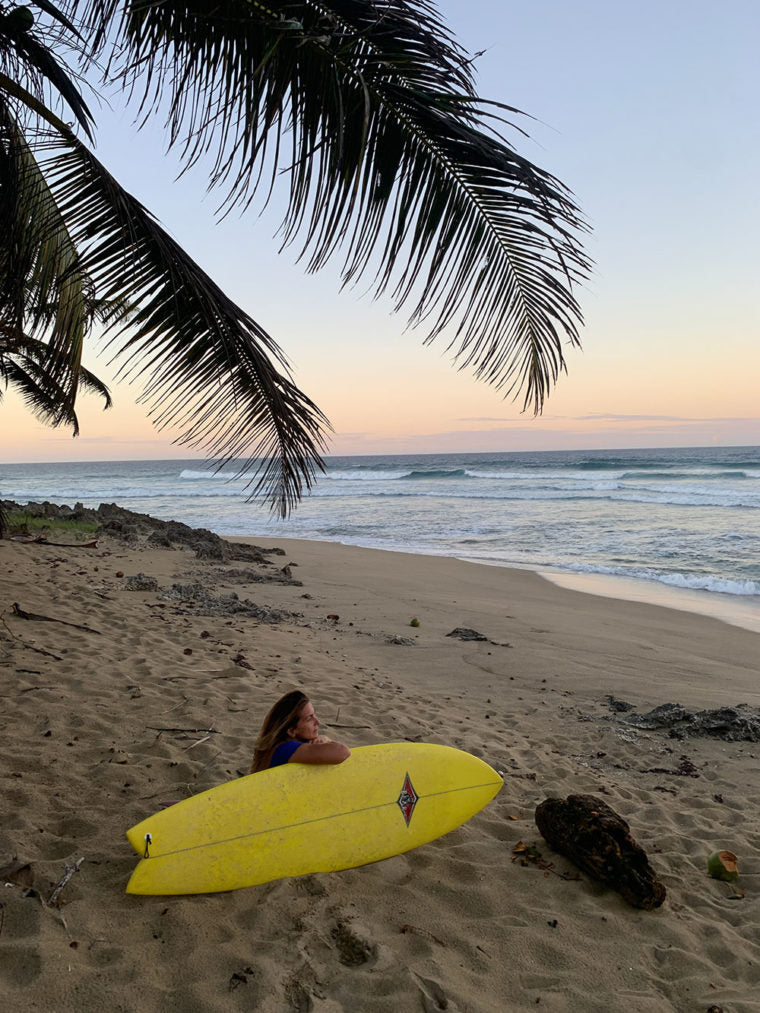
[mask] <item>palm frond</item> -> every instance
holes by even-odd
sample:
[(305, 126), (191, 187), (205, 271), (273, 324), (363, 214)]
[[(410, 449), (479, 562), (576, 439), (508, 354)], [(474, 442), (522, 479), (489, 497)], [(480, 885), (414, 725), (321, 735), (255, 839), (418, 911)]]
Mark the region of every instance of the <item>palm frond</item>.
[(468, 57), (451, 38), (434, 6), (424, 0), (222, 0), (214, 4), (144, 0), (72, 0), (95, 46), (113, 55), (111, 67), (130, 88), (142, 88), (142, 115), (167, 111), (170, 142), (179, 147), (186, 165), (211, 154), (210, 180), (226, 192), (224, 208), (246, 205), (263, 171), (288, 175), (290, 204), (283, 228), (284, 244), (299, 240), (308, 270), (317, 270), (340, 251), (345, 285), (370, 275), (377, 294), (388, 290), (397, 308), (410, 307), (409, 324), (426, 323), (428, 342), (444, 334), (459, 365), (509, 393), (523, 392), (525, 404), (538, 411), (565, 364), (563, 343), (578, 344), (582, 315), (572, 287), (591, 269), (577, 236), (586, 227), (570, 193), (558, 180), (519, 155), (503, 136), (505, 118), (518, 110), (476, 98)]
[(241, 474), (257, 471), (249, 486), (252, 495), (266, 496), (283, 517), (293, 507), (321, 468), (322, 429), (330, 429), (326, 417), (272, 361), (287, 369), (282, 353), (267, 332), (242, 311), (155, 221), (148, 211), (119, 185), (96, 158), (72, 133), (39, 161), (80, 255), (79, 268), (92, 280), (103, 303), (126, 298), (131, 308), (128, 320), (119, 315), (110, 325), (110, 346), (121, 365), (120, 377), (141, 382), (151, 418), (160, 429), (169, 426), (183, 430), (177, 442), (201, 449), (222, 465), (235, 460)]
[(19, 335), (47, 336), (47, 365), (56, 391), (65, 393), (67, 408), (73, 410), (79, 380), (83, 345), (95, 315), (91, 282), (80, 268), (77, 251), (42, 171), (4, 97), (0, 93), (0, 195), (5, 231), (0, 247), (0, 290), (4, 297), (0, 317), (7, 335), (12, 326)]
[[(15, 83), (20, 90), (10, 90), (7, 77), (2, 87), (38, 115), (43, 115), (47, 112), (46, 97), (51, 96), (67, 105), (88, 137), (93, 140), (92, 127), (93, 117), (71, 72), (57, 57), (50, 44), (51, 32), (21, 23), (10, 14), (0, 18), (0, 57), (3, 63), (11, 65), (14, 71)], [(38, 7), (65, 27), (74, 41), (80, 37), (70, 20), (51, 3), (37, 3)], [(22, 78), (28, 83), (26, 89), (19, 83)], [(61, 36), (54, 36), (55, 40), (61, 45)], [(28, 100), (30, 95), (35, 99), (33, 103)]]
[(42, 11), (65, 28), (75, 39), (81, 39), (81, 36), (73, 23), (65, 14), (61, 9), (60, 5), (56, 5), (48, 0), (31, 0), (32, 5)]
[[(79, 424), (73, 403), (68, 395), (68, 390), (56, 382), (54, 370), (50, 368), (50, 348), (45, 342), (28, 336), (14, 342), (13, 352), (9, 352), (4, 346), (2, 330), (0, 333), (0, 378), (6, 386), (11, 386), (19, 393), (30, 411), (43, 422), (54, 427), (65, 425), (71, 426), (74, 436), (79, 435)], [(82, 388), (103, 398), (105, 410), (113, 406), (109, 388), (94, 373), (80, 365), (79, 370), (79, 384)]]

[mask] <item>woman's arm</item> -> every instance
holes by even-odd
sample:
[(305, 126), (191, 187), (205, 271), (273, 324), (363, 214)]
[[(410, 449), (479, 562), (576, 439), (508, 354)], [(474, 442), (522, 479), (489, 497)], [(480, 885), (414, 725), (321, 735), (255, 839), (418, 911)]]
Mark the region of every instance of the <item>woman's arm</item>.
[(320, 737), (323, 741), (316, 740), (312, 742), (304, 743), (290, 755), (288, 763), (324, 764), (339, 764), (345, 761), (350, 755), (350, 749), (344, 744)]

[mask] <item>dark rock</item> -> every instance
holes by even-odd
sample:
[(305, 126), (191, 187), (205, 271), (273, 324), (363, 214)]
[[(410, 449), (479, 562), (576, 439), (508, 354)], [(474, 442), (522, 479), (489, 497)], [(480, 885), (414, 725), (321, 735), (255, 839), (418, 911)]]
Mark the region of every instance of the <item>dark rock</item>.
[(666, 897), (666, 889), (656, 876), (644, 851), (632, 837), (627, 822), (600, 798), (592, 795), (571, 795), (564, 799), (548, 799), (539, 804), (534, 815), (539, 831), (552, 849), (568, 858), (591, 877), (618, 891), (627, 902), (636, 907), (650, 910), (661, 905)]
[(192, 546), (195, 550), (196, 559), (202, 559), (218, 561), (222, 561), (225, 557), (222, 539), (214, 535), (215, 536), (205, 537), (195, 541)]
[(197, 537), (197, 532), (186, 524), (174, 521), (169, 521), (166, 525), (164, 530), (167, 538), (173, 543), (181, 544), (185, 544)]
[(264, 557), (267, 555), (275, 555), (282, 556), (286, 555), (285, 550), (277, 547), (267, 548), (245, 543), (231, 542), (227, 542), (228, 559), (235, 561), (245, 561), (262, 563), (267, 561)]
[[(226, 542), (226, 558), (228, 561), (243, 562), (249, 562), (261, 565), (268, 565), (270, 561), (265, 558), (262, 550), (255, 546), (249, 545), (242, 543), (232, 543)], [(284, 549), (282, 553), (284, 556)]]
[[(2, 499), (0, 503), (0, 511), (4, 513), (22, 511), (35, 518), (56, 519), (69, 519), (89, 522), (98, 525), (97, 533), (135, 544), (143, 536), (151, 545), (166, 548), (178, 546), (195, 549), (197, 558), (224, 562), (238, 560), (265, 566), (272, 566), (268, 556), (285, 556), (285, 550), (275, 547), (270, 548), (227, 541), (205, 528), (193, 528), (181, 522), (160, 520), (149, 515), (125, 509), (114, 503), (100, 504), (97, 509), (86, 508), (79, 502), (73, 507), (46, 502), (30, 502), (24, 505)], [(279, 582), (294, 582), (288, 568), (298, 564), (291, 563), (284, 566)]]
[[(220, 568), (201, 571), (206, 580), (210, 579), (223, 584), (232, 584), (267, 583), (294, 586), (303, 586), (301, 581), (288, 577), (279, 569), (268, 569), (262, 572), (250, 569)], [(184, 575), (193, 574), (192, 570)]]
[(693, 712), (688, 711), (680, 704), (666, 703), (644, 714), (629, 714), (622, 720), (635, 727), (646, 729), (668, 728), (672, 737), (679, 738), (690, 736), (718, 738), (727, 741), (760, 741), (760, 709), (741, 704), (734, 707), (723, 707), (715, 709)]
[(691, 719), (693, 715), (680, 704), (674, 703), (665, 703), (644, 714), (631, 714), (625, 719), (627, 723), (643, 729), (669, 728), (682, 721)]
[(608, 695), (604, 698), (607, 700), (610, 710), (620, 713), (625, 712), (629, 712), (634, 710), (634, 705), (625, 701), (617, 699), (612, 695)]
[(240, 601), (236, 594), (216, 597), (200, 583), (185, 585), (176, 584), (159, 596), (160, 600), (171, 601), (182, 604), (189, 613), (198, 616), (232, 616), (250, 618), (269, 623), (294, 622), (303, 619), (303, 614), (258, 605), (247, 600)]
[(154, 591), (158, 590), (158, 582), (156, 578), (151, 576), (147, 576), (143, 573), (139, 573), (135, 576), (127, 576), (124, 582), (124, 586), (127, 590), (134, 591)]
[(445, 636), (458, 639), (464, 641), (477, 641), (488, 642), (489, 638), (478, 632), (472, 629), (466, 628), (456, 628)]
[(147, 543), (158, 548), (166, 548), (170, 549), (174, 546), (171, 541), (164, 531), (160, 530), (154, 530), (147, 538)]

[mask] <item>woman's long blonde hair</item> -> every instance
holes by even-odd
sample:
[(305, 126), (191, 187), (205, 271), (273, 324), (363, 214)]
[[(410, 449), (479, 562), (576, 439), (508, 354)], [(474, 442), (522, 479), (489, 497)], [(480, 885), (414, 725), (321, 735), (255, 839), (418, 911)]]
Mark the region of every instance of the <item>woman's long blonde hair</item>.
[(251, 769), (251, 774), (267, 768), (271, 759), (272, 754), (276, 746), (288, 738), (288, 730), (297, 724), (303, 707), (309, 702), (309, 698), (300, 690), (295, 690), (286, 694), (276, 702), (265, 717), (255, 745)]

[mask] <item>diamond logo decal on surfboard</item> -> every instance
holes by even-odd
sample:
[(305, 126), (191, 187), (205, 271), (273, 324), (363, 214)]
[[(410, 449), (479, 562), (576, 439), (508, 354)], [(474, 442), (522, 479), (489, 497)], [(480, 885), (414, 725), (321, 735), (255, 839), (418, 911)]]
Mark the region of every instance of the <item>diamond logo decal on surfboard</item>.
[(418, 800), (418, 796), (414, 789), (409, 776), (407, 772), (399, 797), (397, 801), (405, 820), (407, 826), (409, 826), (413, 812)]

